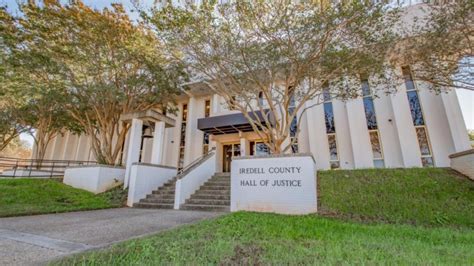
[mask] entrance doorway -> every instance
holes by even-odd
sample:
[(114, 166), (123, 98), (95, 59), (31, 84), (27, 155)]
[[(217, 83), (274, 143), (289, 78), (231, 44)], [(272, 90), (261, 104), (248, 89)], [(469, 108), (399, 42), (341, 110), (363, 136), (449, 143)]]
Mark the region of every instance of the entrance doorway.
[(224, 144), (223, 147), (223, 172), (230, 172), (231, 170), (231, 166), (232, 158), (235, 157), (241, 156), (241, 150), (240, 143), (234, 143), (230, 144)]

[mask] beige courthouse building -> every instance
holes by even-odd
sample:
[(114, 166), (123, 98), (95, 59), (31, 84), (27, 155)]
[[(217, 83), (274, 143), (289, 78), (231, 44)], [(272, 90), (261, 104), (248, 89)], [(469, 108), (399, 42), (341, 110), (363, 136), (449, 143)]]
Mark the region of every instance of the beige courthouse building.
[[(381, 167), (391, 168), (432, 166), (437, 167), (446, 167), (450, 165), (449, 155), (470, 149), (468, 135), (455, 91), (437, 94), (425, 89), (423, 85), (411, 80), (409, 67), (400, 67), (399, 71), (404, 71), (405, 79), (395, 94), (373, 96), (377, 91), (370, 87), (370, 80), (361, 80), (361, 92), (364, 96), (354, 100), (343, 101), (326, 97), (324, 103), (311, 108), (301, 117), (302, 121), (294, 151), (313, 154), (318, 169), (351, 169)], [(216, 148), (218, 172), (229, 172), (231, 159), (236, 156), (265, 154), (269, 151), (239, 111), (229, 110), (222, 97), (213, 93), (202, 84), (197, 83), (190, 85), (188, 90), (178, 97), (178, 113), (167, 115), (171, 122), (165, 125), (159, 164), (179, 168), (185, 167), (201, 157), (212, 148)], [(46, 159), (90, 161), (94, 160), (89, 138), (66, 132), (52, 140), (46, 154)], [(144, 121), (141, 129), (140, 152), (140, 162), (152, 163), (153, 137), (156, 130), (154, 122)], [(121, 163), (125, 163), (129, 141), (126, 141)]]
[[(252, 128), (242, 113), (228, 108), (223, 98), (215, 93), (202, 82), (189, 83), (181, 95), (176, 97), (177, 112), (173, 114), (163, 114), (158, 110), (151, 110), (138, 114), (125, 114), (124, 118), (131, 123), (119, 163), (125, 167), (115, 175), (111, 169), (97, 174), (78, 171), (72, 175), (71, 184), (87, 189), (91, 182), (83, 177), (90, 175), (109, 175), (109, 181), (120, 175), (126, 187), (130, 185), (128, 201), (129, 206), (173, 208), (177, 209), (196, 208), (227, 209), (230, 204), (230, 185), (229, 174), (232, 160), (237, 157), (268, 154), (269, 150)], [(317, 98), (305, 104), (309, 109), (294, 122), (290, 137), (296, 139), (296, 144), (292, 146), (291, 152), (311, 154), (314, 159), (316, 169), (406, 168), (413, 167), (450, 167), (450, 155), (472, 149), (455, 89), (438, 94), (428, 90), (426, 84), (413, 80), (410, 66), (398, 66), (395, 70), (401, 78), (396, 93), (385, 94), (383, 90), (374, 86), (370, 78), (360, 80), (360, 98), (344, 101), (331, 98), (329, 92), (320, 96), (323, 103), (314, 105)], [(90, 137), (65, 132), (52, 140), (47, 150), (45, 159), (57, 160), (94, 161)], [(407, 6), (407, 13), (421, 5)], [(95, 187), (90, 191), (100, 191)], [(295, 130), (298, 123), (300, 128)]]

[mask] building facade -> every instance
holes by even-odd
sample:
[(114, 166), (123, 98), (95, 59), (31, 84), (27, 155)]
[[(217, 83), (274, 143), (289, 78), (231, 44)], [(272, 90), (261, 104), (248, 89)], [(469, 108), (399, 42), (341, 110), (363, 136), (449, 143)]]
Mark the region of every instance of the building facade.
[[(331, 98), (329, 93), (324, 95), (323, 103), (310, 108), (300, 118), (300, 128), (297, 135), (291, 135), (297, 139), (297, 144), (292, 148), (293, 152), (310, 153), (314, 156), (317, 169), (403, 168), (408, 167), (450, 167), (449, 155), (470, 149), (468, 135), (455, 90), (439, 94), (429, 91), (423, 83), (413, 81), (408, 65), (398, 69), (404, 78), (396, 92), (388, 95), (372, 87), (369, 79), (361, 79), (360, 98), (344, 101)], [(223, 98), (200, 84), (194, 84), (184, 93), (176, 99), (178, 112), (166, 115), (174, 121), (174, 126), (162, 127), (163, 135), (158, 164), (182, 169), (200, 158), (212, 149), (216, 150), (216, 172), (230, 172), (232, 158), (239, 156), (265, 154), (270, 152), (264, 142), (252, 129), (242, 114), (227, 107)], [(66, 132), (51, 141), (46, 154), (46, 159), (88, 161), (95, 160), (88, 136), (79, 136)], [(145, 122), (140, 130), (141, 138), (140, 142), (131, 142), (128, 135), (120, 162), (125, 163), (130, 145), (140, 145), (140, 163), (158, 163), (152, 158), (153, 140), (158, 123)], [(307, 107), (312, 106), (313, 102), (306, 102)]]

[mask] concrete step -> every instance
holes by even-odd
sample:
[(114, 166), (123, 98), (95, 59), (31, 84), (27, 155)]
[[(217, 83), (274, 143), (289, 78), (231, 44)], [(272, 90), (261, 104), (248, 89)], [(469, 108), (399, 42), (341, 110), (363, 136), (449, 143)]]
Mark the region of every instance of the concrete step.
[(172, 209), (174, 208), (174, 204), (170, 204), (154, 203), (139, 202), (134, 204), (133, 207), (142, 208), (159, 209)]
[(152, 197), (148, 198), (147, 196), (147, 198), (140, 200), (140, 202), (155, 203), (173, 204), (174, 204), (174, 198), (172, 199), (156, 198)]
[(147, 198), (151, 198), (168, 199), (175, 199), (174, 194), (149, 194), (145, 197)]
[(230, 195), (230, 189), (223, 190), (219, 190), (207, 189), (201, 188), (194, 194), (200, 194), (198, 195), (204, 194), (208, 194), (225, 195)]
[(160, 189), (158, 190), (152, 191), (152, 194), (161, 195), (174, 195), (175, 193), (175, 191), (173, 190), (164, 190)]
[(226, 206), (230, 206), (230, 200), (225, 200), (207, 199), (198, 199), (191, 197), (190, 199), (186, 200), (185, 204), (205, 205), (215, 205), (215, 206), (219, 205)]
[(191, 195), (191, 198), (196, 199), (202, 199), (207, 200), (211, 199), (220, 200), (230, 200), (230, 193), (229, 195), (209, 194), (196, 194), (198, 193)]
[(210, 180), (203, 184), (205, 185), (209, 185), (224, 186), (230, 186), (230, 180), (228, 181), (218, 181)]
[(209, 211), (224, 212), (228, 212), (230, 211), (230, 207), (229, 206), (213, 205), (207, 205), (189, 204), (184, 204), (179, 208), (182, 210), (192, 210)]
[(208, 185), (204, 185), (200, 187), (200, 189), (205, 190), (230, 190), (230, 186), (220, 186), (210, 185), (212, 186)]

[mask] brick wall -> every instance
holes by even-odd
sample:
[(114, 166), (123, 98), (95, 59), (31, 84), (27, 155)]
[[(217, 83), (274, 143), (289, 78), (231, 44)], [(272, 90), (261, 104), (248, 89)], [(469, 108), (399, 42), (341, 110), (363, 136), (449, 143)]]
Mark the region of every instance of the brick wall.
[(451, 168), (467, 176), (471, 179), (474, 180), (474, 149), (469, 150), (453, 154), (449, 156), (451, 160)]

